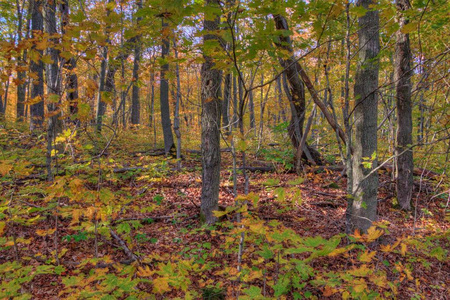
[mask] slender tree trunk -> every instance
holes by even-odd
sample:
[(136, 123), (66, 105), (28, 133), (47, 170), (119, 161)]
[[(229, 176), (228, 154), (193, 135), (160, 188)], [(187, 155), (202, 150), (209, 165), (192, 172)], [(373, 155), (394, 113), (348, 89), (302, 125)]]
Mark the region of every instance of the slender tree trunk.
[[(79, 124), (77, 113), (78, 115), (78, 97), (79, 99), (78, 90), (78, 77), (75, 71), (77, 66), (77, 62), (74, 57), (70, 57), (69, 59), (65, 61), (64, 66), (63, 66), (65, 70), (67, 75), (65, 84), (66, 94), (66, 98), (69, 104), (69, 108), (70, 118), (75, 124)], [(60, 4), (61, 20), (61, 28), (64, 39), (65, 37), (66, 29), (69, 24), (70, 18), (70, 7), (69, 0), (62, 0)]]
[(173, 43), (174, 47), (174, 51), (176, 62), (176, 98), (174, 118), (174, 132), (176, 136), (177, 140), (176, 159), (177, 157), (177, 169), (181, 171), (181, 147), (182, 139), (181, 141), (180, 120), (180, 116), (179, 118), (180, 113), (181, 91), (180, 74), (179, 70), (178, 55), (178, 50), (176, 42), (176, 38), (175, 37)]
[[(97, 132), (101, 132), (102, 128), (103, 119), (106, 109), (106, 102), (105, 104), (106, 99), (101, 99), (106, 96), (105, 90), (106, 82), (106, 73), (108, 65), (108, 45), (110, 44), (109, 33), (110, 26), (107, 23), (105, 30), (106, 40), (102, 50), (102, 55), (101, 68), (99, 82), (99, 88), (97, 100), (96, 123), (96, 128)], [(106, 5), (106, 15), (107, 17), (111, 14), (111, 9), (109, 5)], [(114, 2), (112, 0), (108, 0), (108, 4)]]
[[(211, 224), (215, 223), (217, 219), (213, 213), (218, 207), (220, 176), (220, 164), (221, 160), (220, 149), (220, 130), (221, 110), (222, 104), (220, 100), (221, 77), (221, 73), (218, 69), (214, 68), (214, 62), (209, 53), (203, 52), (204, 62), (201, 69), (201, 89), (202, 111), (201, 117), (202, 133), (201, 139), (202, 145), (202, 181), (201, 204), (201, 216), (206, 224)], [(220, 21), (220, 17), (216, 15), (213, 19), (204, 18), (204, 29), (209, 32), (204, 35), (204, 42), (213, 41), (219, 42), (219, 37), (212, 32), (219, 30)], [(220, 5), (219, 0), (206, 0), (205, 6), (219, 9)]]
[[(47, 48), (47, 52), (53, 62), (46, 64), (47, 92), (47, 111), (48, 115), (47, 134), (47, 157), (46, 161), (47, 171), (47, 181), (53, 181), (52, 163), (52, 154), (54, 147), (56, 136), (62, 130), (62, 126), (60, 118), (60, 113), (61, 79), (61, 75), (59, 67), (59, 51), (54, 47), (58, 44), (58, 40), (53, 38), (54, 39), (50, 39), (51, 43), (50, 47)], [(45, 7), (45, 30), (51, 37), (57, 33), (56, 12), (56, 3), (52, 0), (46, 0)]]
[(283, 122), (287, 122), (287, 118), (285, 108), (284, 108), (282, 95), (283, 95), (282, 89), (281, 76), (278, 76), (276, 80), (277, 86), (276, 93), (279, 106), (281, 113), (281, 117), (283, 121)]
[[(377, 103), (378, 99), (377, 94), (378, 84), (379, 62), (377, 58), (380, 50), (379, 33), (379, 12), (371, 7), (376, 4), (374, 0), (358, 0), (357, 5), (367, 10), (366, 14), (359, 18), (359, 29), (358, 33), (360, 50), (358, 66), (355, 77), (355, 84), (354, 88), (355, 104), (354, 114), (355, 122), (355, 143), (353, 159), (353, 197), (351, 205), (351, 228), (366, 232), (376, 219), (377, 208), (378, 174), (374, 171), (370, 176), (369, 174), (377, 165), (377, 122), (378, 110)], [(365, 158), (370, 158), (368, 162)]]
[(225, 76), (224, 83), (224, 97), (222, 109), (223, 123), (223, 125), (226, 129), (226, 133), (227, 133), (231, 132), (231, 128), (228, 128), (230, 122), (229, 117), (229, 108), (231, 99), (232, 89), (232, 74), (228, 72)]
[[(26, 74), (25, 70), (26, 66), (26, 55), (27, 50), (25, 48), (22, 53), (19, 53), (17, 60), (20, 69), (17, 72), (17, 77), (18, 81), (17, 86), (17, 98), (16, 111), (17, 121), (22, 122), (24, 119), (24, 105), (26, 93)], [(22, 41), (22, 37), (23, 21), (24, 15), (25, 1), (22, 2), (22, 6), (19, 1), (20, 0), (16, 0), (17, 13), (18, 17), (18, 26), (17, 33), (18, 45)], [(30, 13), (27, 13), (26, 19), (26, 23), (27, 31), (29, 30)]]
[(233, 75), (233, 116), (232, 121), (234, 128), (237, 128), (237, 121), (238, 115), (237, 117), (238, 101), (238, 87), (237, 80), (236, 76)]
[[(172, 127), (170, 114), (169, 97), (169, 87), (168, 80), (166, 77), (166, 75), (169, 70), (169, 63), (165, 63), (161, 66), (160, 81), (160, 100), (161, 118), (161, 122), (163, 130), (164, 140), (164, 147), (166, 155), (171, 153), (175, 148), (173, 136), (172, 131)], [(169, 49), (170, 45), (169, 38), (167, 35), (168, 24), (164, 20), (165, 16), (162, 16), (163, 39), (162, 44), (162, 51), (161, 56), (163, 61), (169, 53)]]
[(154, 72), (155, 71), (151, 70), (150, 79), (150, 86), (151, 90), (150, 95), (150, 105), (149, 122), (149, 126), (151, 127), (153, 126), (154, 114), (154, 107), (155, 91), (154, 87), (155, 77)]
[(249, 93), (249, 103), (250, 121), (250, 127), (251, 129), (255, 129), (255, 116), (254, 99), (252, 90), (250, 90)]
[(395, 61), (395, 73), (394, 78), (396, 85), (396, 89), (397, 111), (398, 115), (397, 120), (397, 145), (396, 149), (397, 161), (397, 177), (396, 188), (398, 201), (402, 209), (407, 210), (411, 209), (411, 201), (413, 189), (413, 151), (411, 147), (412, 143), (412, 114), (411, 91), (412, 86), (411, 79), (412, 74), (411, 65), (412, 56), (410, 47), (409, 34), (402, 33), (401, 29), (409, 23), (404, 13), (409, 7), (409, 0), (397, 0), (396, 3), (399, 14), (400, 29), (396, 32)]
[[(34, 75), (32, 80), (32, 84), (30, 97), (33, 104), (30, 105), (30, 130), (33, 131), (43, 126), (44, 118), (44, 98), (43, 100), (44, 92), (44, 64), (40, 59), (36, 60), (32, 59), (30, 63), (30, 70)], [(44, 5), (43, 0), (31, 0), (32, 16), (32, 36), (34, 39), (39, 32), (43, 32), (44, 27), (42, 10)], [(39, 53), (39, 57), (43, 56), (43, 51), (37, 49), (33, 44), (32, 51)]]
[[(132, 88), (132, 94), (131, 117), (131, 123), (135, 125), (140, 124), (140, 107), (139, 94), (140, 90), (139, 85), (139, 69), (141, 54), (141, 38), (142, 37), (138, 36), (136, 42), (134, 52), (133, 79), (135, 83)], [(137, 0), (137, 10), (140, 10), (142, 7), (142, 0)], [(136, 17), (136, 24), (139, 28), (139, 24), (142, 19), (141, 17)]]
[(349, 85), (350, 75), (351, 53), (351, 49), (350, 32), (351, 28), (350, 9), (350, 1), (346, 5), (346, 35), (345, 39), (346, 55), (345, 68), (344, 91), (344, 105), (342, 109), (344, 127), (345, 131), (345, 135), (346, 153), (345, 160), (347, 179), (347, 190), (348, 206), (346, 212), (346, 229), (347, 233), (351, 233), (352, 229), (350, 225), (351, 215), (351, 209), (352, 201), (350, 197), (353, 192), (353, 182), (352, 159), (351, 155), (352, 135), (352, 130), (350, 117), (349, 113), (350, 109), (350, 92)]

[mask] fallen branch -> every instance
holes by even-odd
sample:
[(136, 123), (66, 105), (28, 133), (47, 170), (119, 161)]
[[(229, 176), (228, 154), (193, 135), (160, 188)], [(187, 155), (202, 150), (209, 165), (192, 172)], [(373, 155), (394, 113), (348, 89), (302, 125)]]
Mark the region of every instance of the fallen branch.
[(138, 261), (139, 259), (128, 247), (125, 242), (121, 239), (117, 233), (115, 233), (110, 227), (110, 233), (113, 238), (119, 243), (125, 253), (126, 253), (130, 260), (134, 261)]

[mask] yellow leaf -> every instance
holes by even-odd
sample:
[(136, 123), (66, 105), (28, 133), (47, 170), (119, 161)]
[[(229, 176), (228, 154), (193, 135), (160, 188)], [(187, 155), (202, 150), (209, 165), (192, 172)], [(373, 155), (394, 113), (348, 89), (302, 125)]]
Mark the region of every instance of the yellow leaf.
[(48, 41), (44, 39), (43, 40), (36, 42), (36, 49), (41, 50), (45, 50), (49, 45)]
[(369, 263), (372, 260), (376, 253), (376, 251), (369, 252), (367, 249), (359, 258), (359, 259), (361, 262), (365, 262)]
[(143, 267), (138, 267), (138, 270), (137, 275), (141, 277), (150, 277), (154, 272), (148, 267), (150, 266), (145, 266)]
[(162, 295), (162, 293), (170, 291), (168, 280), (169, 279), (165, 277), (161, 277), (154, 280), (153, 279), (154, 292), (161, 293)]
[(364, 279), (358, 279), (360, 280), (355, 280), (353, 283), (353, 288), (355, 292), (360, 293), (364, 292), (367, 288), (367, 285)]
[(5, 225), (6, 227), (6, 222), (0, 222), (0, 235), (2, 235), (4, 231)]
[(383, 231), (381, 230), (376, 229), (376, 227), (375, 226), (371, 226), (368, 230), (367, 235), (367, 241), (370, 242), (374, 241), (380, 237), (382, 234), (383, 236)]
[(14, 241), (9, 241), (3, 244), (4, 247), (13, 246), (14, 245)]
[(0, 174), (3, 176), (7, 175), (12, 169), (13, 167), (13, 165), (9, 164), (10, 161), (5, 160), (0, 162)]
[(56, 231), (56, 228), (51, 228), (46, 230), (44, 229), (45, 230), (40, 229), (36, 230), (36, 234), (40, 236), (44, 236), (51, 235)]
[(73, 225), (78, 223), (79, 221), (80, 216), (81, 214), (81, 210), (77, 209), (76, 209), (72, 211), (72, 220), (70, 224)]
[(377, 276), (378, 275), (373, 275), (369, 276), (369, 280), (376, 285), (380, 287), (385, 288), (387, 284), (388, 281), (385, 274), (384, 274)]
[(400, 251), (403, 256), (405, 256), (407, 251), (407, 245), (405, 243), (401, 243), (401, 249)]
[(360, 277), (364, 277), (368, 275), (371, 271), (372, 270), (368, 268), (366, 264), (363, 264), (360, 268), (356, 268), (356, 266), (353, 270), (349, 270), (348, 273), (351, 275)]
[(259, 222), (255, 224), (250, 224), (249, 227), (250, 231), (260, 234), (264, 234), (265, 232), (264, 224), (261, 222)]

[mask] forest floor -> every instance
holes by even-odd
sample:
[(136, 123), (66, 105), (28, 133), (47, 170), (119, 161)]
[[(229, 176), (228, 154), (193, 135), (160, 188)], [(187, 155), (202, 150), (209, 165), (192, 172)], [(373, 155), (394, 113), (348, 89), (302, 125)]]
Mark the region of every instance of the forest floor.
[[(174, 171), (176, 161), (138, 151), (136, 146), (111, 148), (102, 158), (88, 160), (78, 155), (59, 158), (59, 174), (53, 184), (44, 181), (44, 143), (42, 138), (25, 135), (18, 131), (2, 129), (3, 152), (1, 189), (0, 298), (27, 296), (35, 299), (84, 298), (105, 299), (168, 298), (217, 299), (240, 298), (244, 299), (295, 298), (330, 299), (353, 298), (448, 299), (450, 285), (448, 193), (436, 186), (444, 186), (439, 178), (416, 178), (412, 212), (404, 212), (396, 208), (391, 174), (386, 171), (380, 172), (380, 182), (377, 229), (368, 235), (345, 235), (346, 180), (342, 173), (325, 168), (306, 168), (302, 176), (283, 170), (282, 166), (263, 161), (254, 155), (249, 156), (249, 166), (275, 166), (275, 172), (248, 172), (250, 196), (244, 197), (244, 180), (241, 171), (238, 180), (239, 206), (233, 195), (233, 186), (231, 153), (223, 152), (220, 193), (221, 219), (216, 227), (201, 226), (198, 218), (201, 189), (201, 163), (199, 154), (183, 152), (182, 171)], [(73, 146), (90, 150), (80, 144)], [(243, 220), (237, 223), (237, 214)]]

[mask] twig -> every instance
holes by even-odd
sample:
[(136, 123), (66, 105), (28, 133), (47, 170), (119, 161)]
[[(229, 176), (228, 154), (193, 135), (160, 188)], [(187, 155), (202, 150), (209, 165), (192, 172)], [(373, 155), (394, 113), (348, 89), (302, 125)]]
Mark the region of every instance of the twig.
[(111, 235), (120, 245), (131, 261), (139, 261), (139, 258), (130, 250), (126, 244), (120, 237), (111, 227), (110, 229), (110, 233)]

